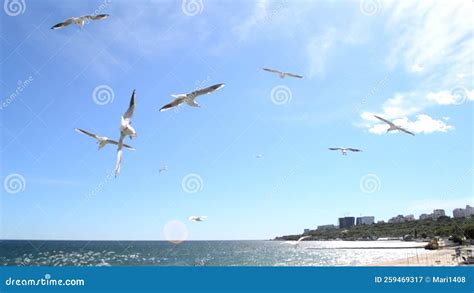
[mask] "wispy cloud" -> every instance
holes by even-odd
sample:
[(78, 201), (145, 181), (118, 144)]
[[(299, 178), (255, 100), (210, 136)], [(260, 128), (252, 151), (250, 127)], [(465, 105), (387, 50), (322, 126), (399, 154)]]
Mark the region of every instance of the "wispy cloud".
[[(424, 112), (433, 106), (459, 105), (473, 100), (472, 84), (465, 84), (464, 80), (472, 80), (472, 45), (474, 32), (471, 19), (472, 3), (465, 1), (452, 1), (448, 2), (432, 1), (387, 1), (383, 4), (388, 14), (388, 20), (385, 25), (387, 34), (394, 40), (388, 44), (391, 49), (386, 58), (385, 63), (391, 71), (400, 67), (409, 75), (418, 76), (420, 80), (412, 90), (394, 93), (392, 97), (383, 102), (380, 110), (376, 112), (389, 119), (393, 119), (416, 132), (430, 133), (437, 132), (445, 132), (453, 128), (441, 120), (433, 119)], [(373, 111), (364, 111), (361, 116), (370, 132), (379, 134), (383, 125), (373, 125), (376, 121), (372, 119)], [(412, 123), (407, 117), (411, 115), (418, 115)]]
[(323, 35), (313, 38), (308, 44), (306, 48), (309, 60), (308, 59), (309, 67), (309, 77), (321, 76), (324, 74), (327, 60), (334, 45), (336, 40), (336, 33), (337, 33), (335, 29), (330, 29), (323, 34)]

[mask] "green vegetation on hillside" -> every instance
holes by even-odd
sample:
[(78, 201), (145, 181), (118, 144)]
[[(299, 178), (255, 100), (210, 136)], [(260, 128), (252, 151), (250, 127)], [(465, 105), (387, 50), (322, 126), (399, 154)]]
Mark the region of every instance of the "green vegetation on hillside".
[[(464, 237), (468, 239), (474, 239), (474, 218), (467, 218), (455, 219), (447, 217), (442, 217), (437, 220), (418, 220), (402, 223), (390, 223), (366, 225), (354, 226), (343, 229), (321, 230), (311, 230), (308, 234), (304, 234), (313, 236), (308, 240), (328, 240), (340, 238), (346, 240), (351, 240), (372, 239), (390, 237), (403, 237), (409, 234), (413, 239), (433, 238), (434, 236), (447, 237), (451, 236)], [(299, 234), (296, 235), (288, 235), (275, 238), (277, 240), (296, 240), (303, 235)]]

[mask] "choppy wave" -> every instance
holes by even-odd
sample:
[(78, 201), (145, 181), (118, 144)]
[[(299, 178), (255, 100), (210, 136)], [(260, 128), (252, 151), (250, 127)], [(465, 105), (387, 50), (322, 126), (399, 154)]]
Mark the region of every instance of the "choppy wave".
[[(338, 241), (304, 241), (298, 247), (277, 241), (191, 241), (175, 244), (163, 241), (63, 241), (0, 241), (0, 265), (9, 266), (337, 266), (360, 265), (376, 263), (422, 255), (429, 253), (421, 249), (410, 248), (402, 249), (396, 249), (392, 247), (413, 246), (413, 243), (393, 242), (360, 242)], [(371, 249), (381, 245), (386, 245), (385, 249)]]

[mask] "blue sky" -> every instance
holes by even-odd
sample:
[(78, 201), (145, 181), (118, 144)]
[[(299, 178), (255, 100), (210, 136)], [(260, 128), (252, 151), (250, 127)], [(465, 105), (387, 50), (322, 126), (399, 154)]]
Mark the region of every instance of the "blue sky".
[[(20, 1), (20, 11), (4, 4), (1, 19), (1, 172), (3, 186), (1, 196), (1, 238), (8, 239), (264, 239), (336, 222), (338, 216), (374, 215), (378, 221), (400, 214), (431, 212), (432, 208), (446, 208), (450, 215), (453, 208), (473, 204), (473, 23), (471, 19), (474, 4), (469, 1), (430, 2), (393, 1), (118, 1)], [(138, 94), (133, 122), (139, 137), (129, 142), (138, 150), (125, 152), (120, 177), (112, 178), (117, 149), (110, 145), (99, 151), (93, 140), (74, 131), (76, 127), (117, 139), (120, 117), (125, 111), (134, 88)], [(158, 112), (176, 94), (223, 82), (226, 86), (214, 94), (197, 98), (202, 108), (180, 107), (177, 111)], [(109, 13), (109, 19), (89, 23), (81, 30), (76, 25), (53, 31), (49, 27), (69, 17), (97, 13)], [(374, 112), (415, 132), (415, 137), (400, 133), (385, 133), (386, 126), (373, 119)], [(305, 79), (281, 78), (261, 70), (262, 66), (300, 73)], [(341, 146), (361, 148), (363, 152), (343, 156), (326, 148)], [(187, 221), (191, 215), (208, 216), (203, 224)], [(102, 101), (92, 93), (108, 88)], [(169, 166), (166, 172), (157, 172), (163, 164)]]

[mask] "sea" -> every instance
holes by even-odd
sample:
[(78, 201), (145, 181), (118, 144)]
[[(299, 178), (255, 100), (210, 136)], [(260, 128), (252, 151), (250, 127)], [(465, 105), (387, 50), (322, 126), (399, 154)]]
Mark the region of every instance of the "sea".
[(0, 265), (5, 266), (348, 266), (369, 265), (393, 260), (425, 255), (429, 252), (421, 248), (425, 243), (395, 241), (303, 241), (298, 244), (294, 242), (274, 241), (189, 241), (174, 243), (166, 241), (66, 241), (14, 240), (0, 240)]

